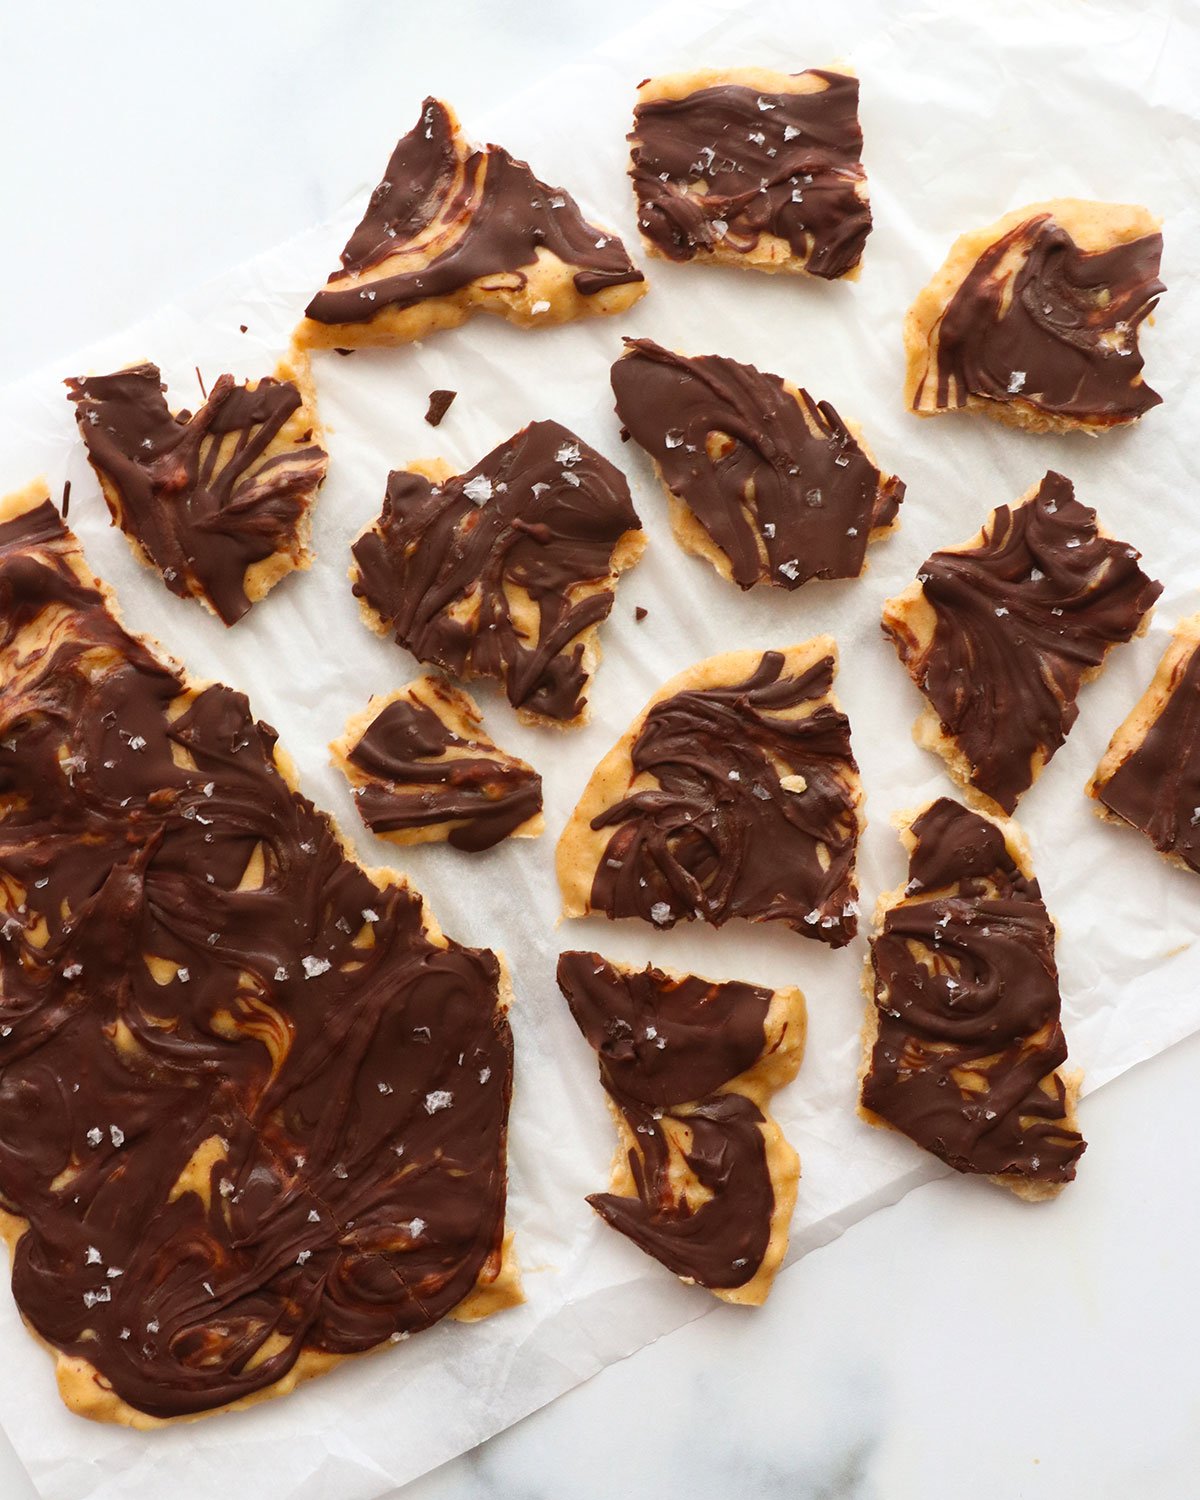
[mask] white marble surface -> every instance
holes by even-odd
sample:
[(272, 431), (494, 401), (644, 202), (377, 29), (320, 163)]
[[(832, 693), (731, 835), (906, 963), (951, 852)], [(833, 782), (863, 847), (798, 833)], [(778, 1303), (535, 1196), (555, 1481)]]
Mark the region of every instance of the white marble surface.
[[(652, 1496), (659, 1500), (737, 1495), (858, 1500), (1037, 1500), (1046, 1495), (1178, 1500), (1198, 1492), (1200, 1387), (1193, 1354), (1200, 1332), (1193, 1249), (1200, 1226), (1200, 1154), (1192, 1148), (1191, 1114), (1200, 1043), (1193, 1039), (1086, 1100), (1082, 1118), (1091, 1146), (1078, 1183), (1055, 1204), (1033, 1210), (979, 1184), (950, 1180), (920, 1190), (785, 1272), (761, 1314), (721, 1309), (617, 1366), (497, 1439), (407, 1488), (412, 1500)], [(270, 3), (154, 7), (111, 0), (104, 6), (0, 7), (0, 201), (6, 210), (0, 269), (9, 288), (0, 343), (0, 382), (133, 320), (142, 311), (322, 217), (373, 172), (380, 140), (392, 137), (426, 91), (445, 91), (468, 117), (645, 11), (642, 1), (441, 5)], [(0, 1498), (21, 1500), (33, 1494), (0, 1439)], [(797, 63), (803, 65), (803, 7), (797, 5)]]

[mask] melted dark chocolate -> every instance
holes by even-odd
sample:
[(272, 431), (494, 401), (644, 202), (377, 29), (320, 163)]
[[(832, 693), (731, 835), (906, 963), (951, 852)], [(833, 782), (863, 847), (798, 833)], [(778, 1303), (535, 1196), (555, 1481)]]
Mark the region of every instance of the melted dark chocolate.
[(893, 639), (903, 663), (972, 767), (970, 783), (1010, 813), (1035, 776), (1034, 759), (1050, 760), (1079, 715), (1076, 700), (1085, 675), (1099, 668), (1112, 645), (1130, 640), (1162, 589), (1139, 568), (1137, 550), (1097, 531), (1096, 513), (1076, 500), (1070, 480), (1050, 470), (1028, 503), (998, 507), (986, 525), (984, 540), (966, 551), (940, 550), (925, 561), (918, 578), (935, 618), (933, 639), (927, 648), (914, 638), (902, 617), (885, 613), (884, 631)]
[[(603, 1219), (676, 1274), (710, 1288), (727, 1289), (744, 1285), (758, 1272), (769, 1244), (774, 1198), (758, 1108), (745, 1095), (721, 1090), (760, 1060), (767, 1046), (764, 1028), (772, 991), (740, 982), (717, 983), (692, 976), (671, 977), (650, 966), (638, 973), (617, 968), (595, 953), (574, 951), (560, 955), (557, 980), (581, 1032), (599, 1056), (601, 1081), (635, 1140), (627, 1158), (637, 1191), (636, 1198), (598, 1192), (587, 1199)], [(693, 1136), (683, 1161), (713, 1197), (694, 1209), (673, 1189), (669, 1174), (672, 1150), (662, 1124), (663, 1118), (687, 1127)]]
[[(505, 285), (522, 285), (542, 249), (576, 269), (573, 279), (578, 294), (588, 297), (611, 287), (645, 280), (630, 260), (620, 239), (586, 222), (572, 196), (537, 179), (528, 166), (497, 146), (472, 150), (461, 137), (445, 104), (427, 97), (418, 123), (395, 147), (382, 182), (374, 189), (367, 211), (342, 252), (342, 270), (331, 275), (327, 288), (317, 293), (306, 310), (309, 318), (324, 324), (366, 323), (386, 307), (405, 308), (427, 299), (452, 295), (483, 276), (494, 276)], [(420, 264), (361, 284), (344, 282), (407, 250), (423, 254), (421, 240), (438, 220), (451, 228), (450, 244)]]
[(426, 937), (420, 897), (406, 886), (381, 889), (345, 855), (328, 820), (285, 783), (274, 762), (275, 731), (252, 718), (245, 696), (219, 684), (195, 690), (115, 622), (98, 590), (71, 569), (81, 555), (50, 502), (0, 525), (0, 648), (8, 668), (0, 698), (0, 863), (7, 906), (0, 957), (0, 1204), (30, 1223), (16, 1245), (12, 1287), (23, 1316), (54, 1348), (89, 1361), (119, 1398), (159, 1418), (202, 1412), (271, 1386), (308, 1350), (347, 1355), (430, 1325), (455, 1307), (498, 1260), (504, 1221), (506, 1124), (512, 1056), (495, 955)]
[(1006, 233), (980, 256), (948, 303), (936, 328), (936, 366), (924, 379), (936, 381), (937, 407), (965, 406), (969, 395), (999, 402), (1022, 401), (1048, 414), (1104, 425), (1131, 421), (1162, 401), (1141, 378), (1144, 362), (1137, 344), (1138, 329), (1166, 288), (1158, 278), (1163, 238), (1157, 233), (1096, 253), (1083, 252), (1050, 214), (1039, 214)]
[(291, 448), (266, 457), (265, 452), (303, 401), (296, 384), (267, 377), (251, 389), (222, 374), (199, 412), (170, 414), (158, 367), (146, 362), (111, 375), (68, 380), (80, 432), (97, 475), (117, 492), (106, 495), (113, 518), (156, 567), (174, 595), (206, 599), (226, 625), (236, 622), (252, 605), (244, 587), (247, 569), (277, 554), (291, 555), (299, 549), (298, 529), (327, 471), (328, 454), (307, 435)]
[(932, 804), (911, 826), (915, 839), (905, 900), (889, 909), (871, 946), (878, 1031), (862, 1090), (862, 1104), (960, 1172), (1018, 1177), (1033, 1185), (1069, 1182), (1085, 1146), (1080, 1135), (1064, 1123), (1068, 1114), (1066, 1089), (1056, 1070), (1066, 1059), (1054, 949), (1054, 929), (1036, 881), (1021, 874), (995, 824), (945, 797)]
[[(503, 682), (509, 701), (518, 709), (564, 722), (582, 713), (588, 679), (581, 634), (607, 617), (614, 601), (612, 559), (621, 538), (640, 527), (624, 476), (605, 458), (556, 422), (533, 422), (465, 473), (436, 485), (418, 473), (402, 470), (390, 473), (381, 517), (353, 546), (356, 568), (354, 590), (413, 655), (458, 676), (487, 676)], [(511, 590), (527, 594), (537, 614), (527, 623), (514, 618)], [(469, 617), (462, 609), (468, 597), (474, 601)]]
[(1168, 698), (1139, 743), (1106, 781), (1097, 785), (1093, 794), (1112, 812), (1145, 834), (1159, 851), (1175, 856), (1200, 873), (1200, 646), (1178, 661), (1171, 675)]
[(383, 708), (346, 755), (350, 763), (371, 780), (354, 788), (355, 802), (365, 823), (376, 833), (385, 834), (453, 824), (446, 838), (453, 847), (474, 852), (490, 849), (542, 810), (542, 778), (525, 763), (503, 753), (487, 739), (462, 738), (447, 726), (432, 707), (417, 699), (397, 698)]
[[(652, 706), (632, 746), (632, 776), (651, 776), (654, 784), (629, 794), (592, 820), (593, 829), (613, 828), (593, 878), (590, 906), (612, 917), (637, 916), (662, 928), (693, 917), (718, 926), (735, 917), (784, 921), (796, 931), (840, 948), (856, 933), (857, 766), (851, 750), (848, 719), (828, 700), (836, 667), (832, 655), (818, 661), (799, 676), (788, 675), (782, 653), (767, 651), (746, 681), (680, 692)], [(788, 790), (780, 777), (801, 777), (804, 789)], [(787, 712), (812, 707), (799, 718)]]
[(870, 532), (893, 523), (906, 488), (900, 480), (880, 474), (832, 407), (801, 391), (797, 402), (779, 377), (715, 355), (691, 358), (667, 350), (649, 340), (626, 340), (626, 354), (611, 367), (618, 417), (656, 463), (669, 490), (686, 504), (729, 563), (733, 580), (744, 589), (762, 581), (794, 590), (812, 578), (853, 578), (861, 573)]
[(821, 80), (827, 86), (807, 93), (765, 93), (732, 83), (699, 89), (681, 99), (640, 102), (635, 110), (630, 172), (639, 203), (639, 228), (648, 241), (670, 260), (685, 261), (720, 246), (738, 251), (751, 251), (764, 233), (783, 239), (812, 275), (829, 279), (844, 275), (859, 264), (872, 223), (870, 208), (856, 190), (865, 179), (861, 163), (862, 136), (857, 113), (859, 85), (855, 77), (812, 69), (806, 76)]

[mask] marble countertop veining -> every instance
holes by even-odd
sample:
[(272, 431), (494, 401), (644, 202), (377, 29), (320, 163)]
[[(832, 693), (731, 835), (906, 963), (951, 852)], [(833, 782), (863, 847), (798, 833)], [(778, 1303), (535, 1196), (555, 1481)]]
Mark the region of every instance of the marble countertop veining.
[[(982, 1183), (945, 1179), (917, 1191), (782, 1273), (765, 1310), (722, 1308), (619, 1364), (480, 1448), (405, 1488), (403, 1500), (725, 1500), (729, 1495), (804, 1500), (1176, 1500), (1196, 1494), (1200, 1464), (1200, 1301), (1193, 1292), (1200, 1227), (1200, 1153), (1192, 1148), (1200, 1038), (1193, 1038), (1085, 1100), (1081, 1118), (1091, 1145), (1077, 1181), (1057, 1202), (1032, 1208)], [(320, 218), (365, 174), (425, 90), (450, 93), (466, 118), (640, 16), (644, 0), (491, 3), (465, 0), (446, 6), (329, 5), (281, 0), (228, 8), (230, 25), (198, 25), (196, 7), (111, 3), (6, 10), (0, 20), (0, 126), (6, 143), (0, 178), (8, 232), (0, 238), (0, 266), (22, 293), (5, 305), (0, 382), (135, 319), (140, 312)], [(32, 1500), (34, 1493), (0, 1434), (0, 1498)], [(76, 285), (81, 245), (87, 248), (86, 298), (62, 291)], [(242, 160), (254, 168), (225, 177), (225, 164)]]

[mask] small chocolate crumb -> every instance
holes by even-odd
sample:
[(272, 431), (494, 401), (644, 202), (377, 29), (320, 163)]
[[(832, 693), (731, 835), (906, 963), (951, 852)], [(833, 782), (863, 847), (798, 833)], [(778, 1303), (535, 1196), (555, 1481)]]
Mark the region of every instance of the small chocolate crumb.
[(639, 605), (635, 607), (634, 613), (635, 619), (639, 623), (646, 618), (648, 613), (647, 609)]
[(68, 479), (64, 481), (61, 505), (61, 513), (64, 520), (68, 517), (71, 492), (71, 481)]
[(336, 347), (335, 348), (334, 352), (342, 356), (349, 356), (355, 352), (353, 348)]
[(435, 427), (440, 424), (456, 397), (457, 392), (453, 390), (438, 389), (431, 392), (429, 398), (429, 404), (425, 419), (428, 424)]
[(627, 443), (630, 439), (631, 435), (630, 430), (623, 425), (620, 430), (620, 439), (623, 443)]
[(198, 366), (195, 366), (195, 371), (196, 377), (201, 390), (203, 399), (207, 402), (208, 394)]
[(248, 326), (244, 324), (240, 325), (240, 330), (244, 335), (248, 330)]

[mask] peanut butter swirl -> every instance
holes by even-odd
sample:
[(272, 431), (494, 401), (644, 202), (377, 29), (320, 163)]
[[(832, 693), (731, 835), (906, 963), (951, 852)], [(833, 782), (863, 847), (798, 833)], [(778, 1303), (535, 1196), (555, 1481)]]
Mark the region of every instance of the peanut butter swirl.
[(858, 120), (858, 79), (848, 75), (813, 69), (800, 76), (815, 86), (806, 91), (770, 92), (733, 83), (698, 88), (679, 97), (643, 98), (635, 109), (630, 172), (639, 205), (639, 229), (662, 256), (684, 262), (717, 249), (747, 253), (766, 235), (783, 241), (809, 274), (826, 279), (841, 277), (858, 266), (873, 219), (863, 191), (862, 135)]
[[(487, 276), (510, 286), (520, 285), (543, 251), (574, 268), (573, 285), (580, 296), (591, 297), (611, 287), (644, 281), (642, 273), (632, 264), (620, 239), (587, 222), (572, 196), (539, 180), (528, 166), (499, 147), (471, 148), (463, 139), (447, 106), (432, 97), (425, 99), (417, 125), (398, 142), (365, 213), (341, 255), (342, 268), (311, 301), (305, 314), (315, 322), (336, 325), (368, 322), (386, 307), (406, 308), (428, 299), (448, 296)], [(411, 250), (412, 264), (359, 284), (353, 278)]]
[(435, 1323), (499, 1270), (505, 1199), (505, 1142), (512, 1059), (497, 957), (442, 938), (407, 885), (379, 885), (347, 857), (330, 823), (280, 774), (274, 730), (253, 718), (244, 695), (218, 684), (197, 688), (120, 627), (49, 501), (0, 523), (0, 877), (4, 906), (0, 969), (0, 1201), (15, 1233), (13, 1290), (24, 1319), (72, 1365), (89, 1372), (79, 1409), (108, 1416), (115, 1401), (154, 1418), (199, 1414)]
[(79, 428), (115, 521), (161, 575), (172, 594), (204, 600), (227, 625), (235, 623), (284, 572), (309, 563), (305, 543), (309, 508), (326, 474), (328, 455), (315, 439), (315, 416), (296, 381), (269, 377), (242, 386), (223, 373), (197, 413), (170, 413), (158, 367), (148, 362), (107, 375), (67, 380)]
[(729, 575), (743, 590), (763, 582), (794, 590), (813, 578), (853, 578), (862, 572), (869, 537), (893, 524), (906, 488), (900, 480), (880, 473), (833, 408), (755, 367), (717, 356), (686, 357), (644, 339), (626, 341), (626, 352), (610, 373), (619, 417), (632, 436), (650, 455), (669, 491), (690, 510), (727, 563)]
[[(1163, 239), (1157, 232), (1099, 251), (1085, 252), (1050, 214), (1042, 212), (1008, 230), (980, 255), (949, 301), (936, 328), (936, 359), (925, 379), (936, 381), (936, 407), (964, 407), (971, 396), (1002, 403), (1017, 401), (1049, 416), (1073, 418), (1095, 428), (1133, 421), (1162, 400), (1144, 381), (1137, 332), (1166, 288), (1158, 277)], [(915, 391), (914, 407), (922, 405), (924, 382)]]
[(1098, 529), (1095, 511), (1076, 500), (1070, 480), (1050, 470), (1032, 495), (1017, 505), (997, 507), (977, 538), (962, 547), (938, 550), (922, 565), (916, 586), (885, 605), (883, 628), (940, 722), (940, 729), (966, 763), (960, 770), (967, 783), (1009, 813), (1064, 740), (1078, 715), (1077, 697), (1083, 683), (1099, 670), (1109, 649), (1135, 635), (1162, 588), (1138, 566), (1139, 552)]
[(591, 906), (613, 918), (636, 916), (664, 928), (695, 917), (718, 927), (733, 918), (783, 921), (799, 933), (840, 948), (857, 930), (854, 866), (858, 835), (858, 778), (846, 716), (831, 699), (835, 658), (826, 654), (793, 676), (781, 652), (767, 651), (747, 679), (681, 691), (652, 704), (632, 744), (631, 790), (591, 819), (591, 829), (611, 832), (592, 879)]
[(945, 797), (927, 807), (911, 824), (909, 880), (901, 898), (887, 910), (871, 949), (875, 1032), (862, 1089), (862, 1106), (961, 1172), (995, 1175), (1031, 1197), (1071, 1180), (1085, 1143), (1073, 1126), (1066, 1082), (1057, 1070), (1066, 1059), (1052, 924), (1036, 881), (1019, 867), (999, 825)]
[(509, 702), (532, 717), (565, 722), (579, 720), (595, 655), (590, 636), (613, 608), (616, 573), (641, 551), (640, 526), (624, 476), (608, 460), (555, 421), (532, 423), (464, 473), (436, 483), (420, 472), (401, 470), (389, 474), (382, 515), (354, 544), (354, 593), (364, 601), (377, 624), (417, 657), (459, 677), (490, 677), (503, 683)]
[[(773, 991), (736, 981), (718, 983), (689, 975), (671, 976), (651, 966), (639, 972), (618, 968), (594, 952), (570, 951), (560, 956), (556, 978), (582, 1034), (598, 1055), (602, 1083), (626, 1127), (634, 1194), (596, 1193), (586, 1199), (604, 1220), (679, 1276), (713, 1289), (742, 1287), (758, 1273), (770, 1241), (775, 1197), (761, 1125), (765, 1117), (752, 1100), (726, 1087), (755, 1065), (768, 1047), (765, 1025)], [(679, 1187), (675, 1157), (698, 1182), (705, 1198), (695, 1206)], [(673, 1127), (688, 1132), (681, 1147)]]

